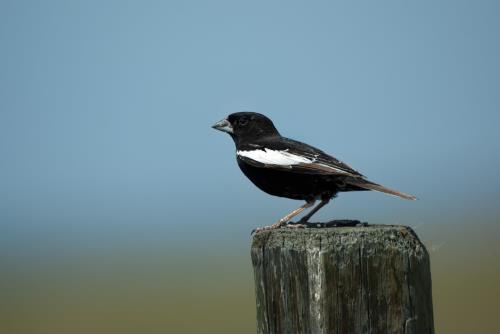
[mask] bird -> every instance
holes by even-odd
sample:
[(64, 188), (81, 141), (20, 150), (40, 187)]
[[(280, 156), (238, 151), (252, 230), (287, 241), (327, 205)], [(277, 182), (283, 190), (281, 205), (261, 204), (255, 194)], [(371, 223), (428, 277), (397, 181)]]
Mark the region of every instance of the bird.
[[(270, 195), (305, 201), (303, 205), (287, 214), (273, 224), (255, 229), (253, 232), (275, 229), (285, 226), (294, 227), (305, 227), (311, 217), (327, 204), (340, 192), (359, 191), (377, 191), (408, 200), (416, 200), (415, 196), (391, 189), (368, 180), (365, 176), (345, 163), (319, 149), (305, 143), (282, 136), (273, 123), (267, 116), (254, 112), (237, 112), (231, 114), (224, 119), (214, 124), (212, 128), (229, 134), (233, 140), (236, 147), (236, 158), (238, 166), (246, 177), (261, 190)], [(295, 217), (308, 208), (313, 208), (295, 224), (287, 224)], [(320, 203), (314, 206), (317, 200)]]

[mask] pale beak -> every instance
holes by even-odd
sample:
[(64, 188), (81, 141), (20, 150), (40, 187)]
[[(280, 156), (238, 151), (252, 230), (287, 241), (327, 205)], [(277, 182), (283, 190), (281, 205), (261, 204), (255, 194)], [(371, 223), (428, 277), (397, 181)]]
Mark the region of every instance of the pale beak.
[(231, 134), (233, 133), (233, 129), (230, 123), (227, 119), (224, 119), (216, 123), (211, 127), (220, 131), (226, 132)]

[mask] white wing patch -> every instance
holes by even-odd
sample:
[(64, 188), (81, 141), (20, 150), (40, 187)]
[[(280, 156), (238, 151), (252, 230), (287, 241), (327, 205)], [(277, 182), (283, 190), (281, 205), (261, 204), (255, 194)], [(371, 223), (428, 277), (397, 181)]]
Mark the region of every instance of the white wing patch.
[(287, 152), (286, 150), (271, 150), (266, 148), (263, 150), (237, 151), (237, 155), (248, 158), (253, 160), (264, 164), (268, 164), (284, 166), (313, 163), (315, 161), (305, 157)]
[(343, 174), (350, 175), (350, 173), (338, 168), (322, 163), (316, 161), (317, 156), (310, 158), (288, 152), (288, 150), (273, 150), (266, 148), (264, 150), (260, 149), (256, 150), (237, 151), (237, 156), (245, 157), (266, 165), (276, 165), (290, 168), (294, 165), (304, 165), (313, 164), (319, 167), (321, 166), (325, 169), (330, 170), (334, 173), (338, 173)]

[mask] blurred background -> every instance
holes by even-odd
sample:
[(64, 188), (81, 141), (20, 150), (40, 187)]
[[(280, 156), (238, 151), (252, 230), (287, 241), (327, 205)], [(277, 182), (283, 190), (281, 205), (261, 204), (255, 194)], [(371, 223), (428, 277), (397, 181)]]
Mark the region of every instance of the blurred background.
[(0, 11), (0, 332), (5, 334), (112, 333), (255, 333), (255, 305), (249, 249), (252, 229), (272, 222), (301, 203), (266, 195), (253, 186), (238, 170), (231, 138), (209, 127), (231, 112), (250, 110), (268, 115), (284, 135), (313, 144), (352, 165), (373, 180), (420, 197), (415, 203), (376, 193), (342, 194), (318, 214), (317, 219), (350, 218), (375, 223), (411, 225), (431, 252), (435, 322), (437, 333), (493, 332), (498, 329), (497, 314), (500, 303), (500, 181), (497, 175), (500, 165), (500, 38), (500, 4), (496, 1), (293, 1), (281, 2), (259, 1), (0, 1)]

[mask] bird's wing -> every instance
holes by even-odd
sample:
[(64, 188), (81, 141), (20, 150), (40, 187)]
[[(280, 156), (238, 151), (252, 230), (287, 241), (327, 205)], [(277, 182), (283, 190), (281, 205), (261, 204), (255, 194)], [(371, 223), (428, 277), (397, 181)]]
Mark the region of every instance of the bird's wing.
[(275, 138), (241, 146), (237, 151), (237, 158), (253, 166), (263, 168), (270, 168), (308, 174), (335, 175), (353, 177), (363, 177), (363, 175), (352, 168), (348, 165), (316, 148), (306, 144), (283, 137)]
[(411, 200), (416, 200), (415, 196), (397, 191), (372, 182), (366, 179), (363, 175), (346, 164), (316, 148), (303, 143), (282, 137), (276, 138), (277, 137), (255, 143), (241, 145), (237, 151), (237, 158), (246, 163), (259, 168), (269, 168), (306, 174), (312, 174), (342, 176), (345, 183), (367, 190), (373, 190), (386, 193), (406, 199)]

